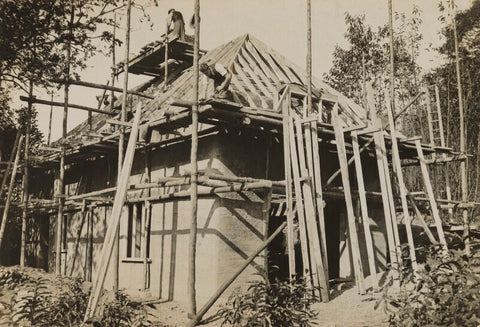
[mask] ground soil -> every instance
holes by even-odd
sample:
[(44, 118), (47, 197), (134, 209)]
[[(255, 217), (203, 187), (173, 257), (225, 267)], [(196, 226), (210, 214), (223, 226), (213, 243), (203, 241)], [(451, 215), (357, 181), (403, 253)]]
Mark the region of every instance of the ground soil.
[[(364, 327), (362, 326), (374, 327), (387, 326), (387, 318), (380, 306), (376, 311), (374, 307), (380, 294), (378, 293), (370, 293), (366, 295), (359, 295), (356, 289), (352, 283), (343, 283), (333, 287), (331, 301), (327, 303), (316, 303), (313, 308), (318, 313), (318, 317), (314, 322), (316, 326), (325, 327)], [(147, 304), (147, 309), (151, 316), (153, 321), (161, 323), (164, 326), (175, 327), (185, 326), (188, 321), (187, 312), (185, 307), (175, 302), (152, 303)], [(27, 268), (22, 268), (22, 270), (35, 279), (42, 278), (49, 281), (47, 285), (51, 293), (61, 292), (62, 285), (69, 280), (62, 277), (62, 283), (55, 274), (46, 273), (39, 269)], [(0, 292), (0, 304), (2, 301), (9, 302), (17, 290), (6, 291)], [(220, 320), (204, 325), (210, 327), (222, 326)], [(220, 305), (218, 304), (207, 313), (206, 318), (216, 312)], [(17, 267), (14, 269), (21, 269)]]
[[(318, 318), (314, 320), (315, 326), (324, 327), (383, 327), (388, 326), (386, 313), (385, 315), (382, 305), (375, 309), (375, 304), (381, 295), (380, 293), (374, 293), (370, 292), (365, 295), (359, 295), (356, 289), (352, 283), (344, 283), (336, 286), (332, 291), (332, 298), (330, 302), (314, 304), (313, 308), (318, 314)], [(174, 302), (168, 302), (155, 304), (152, 313), (160, 318), (163, 323), (170, 327), (185, 326), (188, 321), (186, 309), (179, 304)], [(221, 326), (220, 322), (216, 321), (203, 326), (214, 327)], [(207, 313), (207, 317), (216, 311), (219, 306), (213, 308)]]

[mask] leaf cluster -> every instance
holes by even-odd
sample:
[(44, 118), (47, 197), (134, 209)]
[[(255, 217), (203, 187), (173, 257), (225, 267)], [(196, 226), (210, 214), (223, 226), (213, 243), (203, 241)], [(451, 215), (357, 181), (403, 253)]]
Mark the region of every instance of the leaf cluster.
[[(85, 68), (85, 61), (102, 48), (93, 42), (97, 38), (110, 44), (113, 38), (113, 33), (101, 31), (101, 27), (112, 23), (107, 14), (119, 7), (124, 6), (124, 0), (23, 0), (19, 1), (7, 0), (0, 0), (0, 81), (7, 81), (24, 88), (28, 81), (33, 80), (36, 85), (45, 85), (48, 78), (63, 77), (68, 68), (74, 71)], [(71, 47), (71, 53), (70, 68), (67, 64), (66, 53), (66, 47)]]
[(382, 299), (386, 311), (389, 316), (390, 326), (402, 327), (411, 326), (477, 326), (480, 321), (480, 295), (478, 291), (480, 284), (480, 277), (474, 273), (468, 262), (455, 251), (451, 251), (447, 256), (437, 248), (431, 248), (427, 256), (426, 263), (416, 275), (411, 272), (402, 271), (400, 289), (393, 288), (391, 283), (386, 285)]
[[(55, 281), (31, 276), (20, 268), (1, 268), (0, 275), (0, 291), (16, 290), (11, 303), (4, 303), (0, 301), (0, 322), (5, 325), (40, 326), (82, 326), (85, 312), (90, 294), (90, 290), (81, 279), (62, 278)], [(131, 300), (125, 293), (117, 292), (113, 300), (108, 299), (98, 323), (102, 326), (129, 326), (144, 327), (162, 326), (161, 324), (152, 322), (151, 317), (142, 303)]]
[(319, 299), (304, 281), (283, 281), (277, 280), (271, 284), (265, 277), (260, 280), (251, 282), (247, 292), (242, 294), (238, 292), (233, 293), (227, 302), (215, 315), (223, 321), (221, 325), (228, 324), (235, 326), (257, 327), (276, 326), (283, 327), (292, 326), (313, 326), (312, 319), (316, 318), (316, 313), (311, 309), (311, 305)]
[(18, 269), (2, 269), (0, 272), (0, 288), (9, 290), (13, 290), (20, 286), (24, 285), (31, 282), (32, 278)]
[[(376, 111), (380, 114), (385, 111), (384, 102), (384, 91), (390, 88), (390, 39), (389, 30), (387, 25), (375, 28), (367, 24), (365, 15), (352, 15), (346, 12), (345, 17), (346, 30), (345, 38), (348, 43), (346, 47), (336, 46), (333, 53), (333, 63), (331, 68), (324, 78), (331, 86), (360, 104), (364, 104), (365, 87), (363, 83), (371, 82), (375, 91)], [(415, 63), (412, 56), (418, 55), (419, 42), (423, 38), (419, 32), (419, 27), (422, 22), (419, 7), (413, 7), (412, 14), (408, 17), (402, 13), (395, 13), (394, 52), (394, 73), (396, 90), (395, 97), (397, 101), (405, 102), (416, 94), (416, 76), (421, 70)]]
[(131, 300), (127, 295), (120, 291), (115, 294), (115, 299), (105, 305), (101, 322), (102, 326), (115, 326), (124, 327), (131, 326), (138, 327), (151, 326), (151, 322), (146, 311), (144, 306), (139, 302)]

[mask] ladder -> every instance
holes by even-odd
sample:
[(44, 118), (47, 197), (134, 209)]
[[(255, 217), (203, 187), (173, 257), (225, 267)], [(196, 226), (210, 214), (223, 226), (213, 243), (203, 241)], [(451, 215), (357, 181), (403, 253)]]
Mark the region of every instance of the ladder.
[[(438, 146), (443, 148), (447, 146), (445, 138), (442, 116), (441, 106), (440, 101), (440, 93), (438, 85), (434, 85), (435, 106), (435, 110), (432, 109), (430, 92), (428, 87), (424, 87), (423, 90), (425, 95), (425, 99), (427, 111), (427, 117), (428, 121), (429, 133), (430, 145), (433, 147)], [(450, 183), (450, 173), (447, 165), (445, 162), (444, 166), (445, 190), (445, 194), (448, 201), (452, 199)], [(453, 209), (450, 207), (448, 207), (448, 212), (450, 220), (454, 219), (453, 218)], [(446, 154), (441, 155), (446, 159)], [(435, 154), (432, 154), (432, 158), (435, 158)]]
[[(443, 126), (440, 108), (438, 98), (436, 102), (436, 108), (434, 109), (432, 108), (432, 104), (430, 92), (428, 87), (424, 85), (423, 89), (425, 104), (426, 105), (427, 117), (429, 136), (429, 143), (432, 147), (437, 146), (445, 147), (445, 141), (443, 135)], [(436, 93), (438, 93), (438, 89), (435, 85)]]

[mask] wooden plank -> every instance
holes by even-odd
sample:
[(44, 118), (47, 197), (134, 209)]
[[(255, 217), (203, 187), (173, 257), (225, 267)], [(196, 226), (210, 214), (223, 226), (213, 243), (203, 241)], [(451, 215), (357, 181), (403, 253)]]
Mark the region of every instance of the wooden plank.
[(267, 78), (269, 81), (270, 79), (276, 84), (280, 83), (280, 79), (276, 74), (273, 69), (269, 67), (265, 61), (260, 57), (260, 55), (255, 47), (252, 42), (248, 41), (245, 44), (249, 54), (252, 56)]
[(87, 212), (88, 230), (87, 232), (88, 238), (86, 246), (86, 265), (85, 280), (89, 282), (93, 281), (92, 280), (93, 270), (93, 230), (94, 219), (93, 208), (87, 207)]
[[(243, 82), (251, 92), (251, 94), (258, 95), (261, 100), (262, 98), (257, 89), (251, 82), (249, 78), (244, 73), (243, 69), (238, 63), (234, 62), (233, 65), (234, 69), (238, 74), (241, 78)], [(249, 99), (250, 97), (251, 99), (250, 94), (247, 89), (243, 88), (247, 94)], [(257, 106), (254, 101), (252, 106)], [(239, 81), (237, 77), (237, 81), (240, 82), (240, 79)]]
[(232, 84), (236, 86), (240, 91), (242, 95), (246, 98), (250, 106), (255, 107), (257, 106), (251, 97), (250, 94), (245, 88), (238, 78), (236, 74), (232, 74)]
[(352, 132), (351, 136), (352, 138), (352, 144), (355, 161), (356, 176), (360, 206), (362, 219), (362, 223), (364, 230), (370, 272), (372, 283), (372, 287), (375, 291), (378, 287), (378, 281), (376, 273), (375, 257), (373, 245), (372, 236), (370, 228), (368, 209), (367, 204), (366, 193), (363, 175), (362, 162), (360, 154), (358, 140), (358, 136), (356, 132)]
[[(246, 71), (255, 82), (255, 85), (263, 92), (265, 96), (273, 99), (274, 95), (265, 85), (260, 79), (258, 75), (253, 71), (249, 64), (243, 57), (243, 55), (239, 54), (237, 58), (240, 64)], [(265, 103), (264, 109), (268, 109)]]
[(81, 212), (82, 216), (80, 224), (80, 226), (77, 231), (77, 234), (75, 240), (74, 247), (73, 256), (70, 273), (69, 276), (72, 276), (74, 271), (75, 265), (76, 260), (77, 256), (82, 232), (85, 221), (86, 216), (87, 208), (86, 200), (82, 200), (82, 207)]
[(385, 224), (386, 228), (388, 245), (389, 254), (394, 273), (398, 272), (399, 265), (398, 258), (399, 254), (397, 251), (397, 244), (394, 235), (392, 223), (392, 217), (394, 214), (392, 215), (389, 198), (389, 193), (386, 180), (387, 177), (385, 173), (384, 164), (384, 159), (385, 153), (382, 146), (381, 138), (383, 138), (382, 132), (375, 132), (374, 134), (377, 164), (379, 180), (384, 213)]
[[(310, 251), (312, 268), (316, 274), (316, 278), (319, 284), (321, 297), (323, 302), (329, 302), (329, 295), (328, 276), (325, 276), (325, 270), (323, 264), (322, 253), (320, 245), (320, 239), (318, 233), (318, 227), (316, 221), (316, 212), (314, 204), (314, 200), (312, 192), (310, 179), (302, 182), (302, 187), (304, 203), (306, 225)], [(311, 175), (307, 169), (305, 155), (305, 148), (303, 138), (302, 124), (301, 124), (300, 119), (295, 119), (295, 123), (296, 131), (300, 173), (302, 178)]]
[(316, 280), (311, 278), (312, 271), (310, 270), (311, 265), (307, 241), (307, 235), (305, 223), (305, 214), (301, 188), (300, 175), (297, 147), (295, 139), (295, 132), (292, 118), (289, 115), (288, 120), (289, 138), (291, 155), (290, 158), (292, 166), (293, 180), (296, 202), (296, 207), (299, 229), (303, 267), (303, 276), (308, 283), (313, 286), (318, 286), (318, 282), (313, 284)]
[(382, 158), (383, 162), (383, 166), (386, 185), (386, 190), (390, 208), (390, 216), (395, 242), (397, 254), (398, 264), (399, 268), (402, 264), (401, 245), (399, 235), (397, 220), (396, 211), (396, 206), (394, 200), (393, 188), (392, 188), (387, 151), (384, 134), (382, 133), (380, 136), (380, 141), (381, 151), (384, 155)]
[(365, 294), (364, 278), (361, 260), (357, 229), (355, 219), (349, 179), (349, 172), (345, 147), (344, 135), (343, 133), (342, 122), (338, 116), (338, 103), (334, 109), (334, 113), (332, 118), (337, 150), (341, 171), (342, 181), (344, 192), (348, 223), (349, 237), (352, 253), (352, 258), (355, 277), (357, 287), (360, 294)]
[[(142, 240), (142, 248), (144, 252), (143, 272), (144, 284), (144, 289), (147, 290), (150, 285), (148, 261), (148, 255), (147, 251), (149, 234), (151, 229), (151, 218), (152, 214), (151, 209), (151, 202), (147, 200), (144, 201), (145, 213), (144, 237)], [(144, 157), (145, 156), (144, 168), (145, 182), (150, 184), (151, 180), (151, 160), (150, 149), (145, 149)], [(151, 189), (147, 187), (145, 195), (142, 191), (142, 196), (146, 196), (147, 198), (151, 196)]]
[(111, 215), (108, 221), (108, 226), (99, 262), (98, 270), (97, 270), (92, 287), (92, 290), (87, 307), (84, 320), (86, 322), (94, 316), (100, 298), (107, 272), (108, 265), (113, 251), (113, 245), (126, 195), (128, 180), (131, 172), (136, 145), (138, 134), (138, 129), (141, 115), (142, 105), (140, 102), (137, 106), (132, 129), (129, 138), (126, 154), (124, 160), (120, 179), (118, 184)]
[(0, 227), (0, 249), (2, 244), (2, 243), (8, 217), (8, 214), (11, 203), (12, 197), (12, 193), (15, 182), (17, 172), (20, 158), (23, 141), (24, 138), (22, 134), (19, 139), (13, 166), (6, 198), (5, 207), (3, 212), (2, 219)]
[(285, 80), (283, 76), (272, 67), (268, 62), (267, 58), (264, 59), (254, 44), (250, 42), (249, 47), (250, 45), (249, 52), (252, 54), (259, 64), (259, 65), (263, 67), (264, 71), (270, 72), (266, 75), (269, 76), (277, 83), (283, 82), (288, 84), (290, 82), (287, 80)]
[(315, 187), (316, 206), (318, 219), (319, 223), (321, 246), (325, 273), (325, 276), (329, 276), (328, 261), (327, 246), (326, 231), (324, 211), (324, 207), (325, 203), (323, 199), (323, 190), (321, 176), (320, 156), (318, 142), (318, 135), (317, 124), (316, 122), (312, 124), (311, 132), (312, 134), (312, 146), (313, 156), (314, 174), (313, 179)]
[[(272, 83), (269, 77), (266, 76), (264, 72), (260, 66), (249, 52), (247, 47), (240, 49), (239, 60), (244, 60), (246, 65), (251, 69), (253, 73), (261, 82), (261, 84), (265, 85), (269, 95), (274, 99), (277, 93), (275, 86)], [(256, 72), (254, 68), (251, 67), (256, 67)]]
[[(325, 188), (331, 184), (335, 179), (336, 177), (340, 175), (341, 171), (341, 168), (339, 168), (328, 178), (324, 187)], [(374, 139), (373, 136), (369, 141), (362, 146), (359, 151), (360, 155), (364, 151), (373, 143)], [(347, 163), (349, 167), (354, 161), (354, 157), (352, 156), (353, 157), (349, 158)]]
[(437, 242), (429, 227), (423, 218), (422, 214), (416, 204), (414, 198), (411, 193), (407, 193), (407, 196), (410, 203), (414, 210), (415, 214), (426, 234), (432, 244), (437, 244)]
[[(263, 231), (263, 241), (267, 240), (269, 235), (270, 214), (270, 210), (272, 206), (272, 192), (273, 194), (272, 188), (267, 188), (265, 194), (265, 199), (262, 206)], [(264, 259), (263, 266), (266, 276), (268, 276), (269, 272), (269, 252), (267, 247), (262, 254)], [(288, 220), (287, 223), (288, 225)]]
[(435, 222), (440, 243), (443, 246), (446, 251), (447, 249), (447, 245), (440, 216), (432, 187), (430, 177), (428, 171), (427, 165), (425, 164), (425, 160), (420, 140), (416, 140), (415, 143), (419, 160), (420, 160), (420, 165), (423, 179), (429, 201), (433, 217)]
[(293, 279), (296, 275), (295, 250), (294, 224), (293, 201), (292, 178), (292, 171), (290, 159), (291, 159), (290, 137), (288, 113), (290, 99), (289, 92), (289, 88), (288, 85), (278, 103), (282, 106), (283, 120), (283, 143), (284, 165), (285, 184), (286, 204), (287, 228), (287, 245), (289, 265), (289, 277)]
[(223, 293), (233, 282), (250, 264), (275, 238), (279, 234), (283, 231), (287, 223), (288, 222), (283, 222), (272, 235), (257, 248), (252, 255), (249, 256), (242, 265), (229, 279), (225, 281), (208, 301), (204, 305), (194, 317), (187, 325), (187, 327), (193, 327), (197, 325), (210, 308), (218, 299)]
[(385, 100), (387, 108), (387, 112), (390, 126), (390, 132), (392, 157), (394, 172), (397, 178), (397, 185), (399, 189), (401, 203), (402, 207), (405, 226), (406, 227), (407, 239), (409, 247), (409, 251), (412, 267), (415, 272), (418, 270), (416, 259), (415, 248), (412, 231), (411, 224), (411, 218), (409, 212), (407, 197), (406, 198), (407, 192), (404, 181), (400, 155), (399, 151), (398, 146), (397, 138), (395, 134), (395, 125), (393, 117), (393, 108), (391, 108), (391, 103), (389, 98), (388, 93), (386, 93)]
[(112, 119), (107, 119), (106, 122), (108, 124), (114, 125), (118, 125), (128, 127), (132, 127), (133, 124), (128, 122), (121, 121)]

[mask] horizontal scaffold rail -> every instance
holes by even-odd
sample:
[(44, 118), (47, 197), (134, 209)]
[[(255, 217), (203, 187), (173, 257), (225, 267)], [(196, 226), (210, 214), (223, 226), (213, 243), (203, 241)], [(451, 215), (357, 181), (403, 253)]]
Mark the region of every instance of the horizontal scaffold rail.
[[(247, 177), (242, 177), (228, 176), (217, 174), (201, 174), (198, 180), (200, 186), (205, 186), (213, 188), (213, 193), (231, 192), (265, 188), (280, 187), (284, 187), (284, 181), (274, 181), (262, 179), (258, 179)], [(187, 176), (163, 177), (158, 179), (155, 182), (129, 185), (127, 191), (134, 191), (143, 189), (163, 187), (168, 187), (188, 185), (190, 184), (190, 175), (185, 175)], [(116, 187), (111, 187), (105, 189), (67, 197), (66, 200), (75, 201), (96, 197), (116, 191)]]
[[(59, 107), (64, 107), (66, 103), (45, 100), (34, 97), (31, 98), (23, 96), (20, 96), (20, 100), (26, 102), (30, 102), (34, 104), (41, 104), (54, 106)], [(117, 115), (117, 112), (98, 109), (81, 105), (67, 103), (67, 107), (74, 109), (78, 109), (97, 113), (109, 115), (113, 116)]]
[[(99, 89), (112, 91), (116, 92), (123, 93), (123, 89), (122, 88), (101, 84), (89, 82), (78, 80), (72, 80), (54, 79), (50, 81), (52, 82), (62, 84), (76, 85), (81, 86)], [(135, 95), (146, 98), (150, 99), (154, 99), (154, 97), (150, 95), (148, 95), (142, 92), (134, 90), (129, 90), (128, 89), (127, 94)]]

